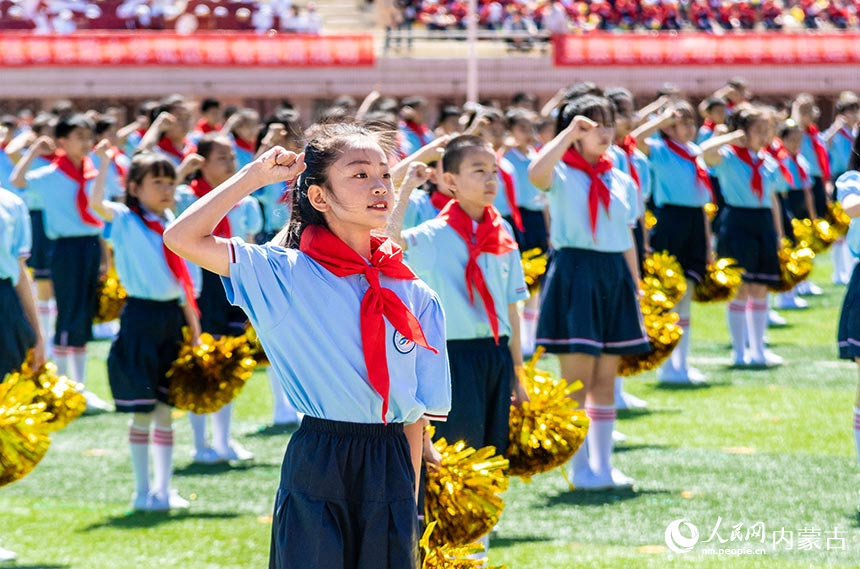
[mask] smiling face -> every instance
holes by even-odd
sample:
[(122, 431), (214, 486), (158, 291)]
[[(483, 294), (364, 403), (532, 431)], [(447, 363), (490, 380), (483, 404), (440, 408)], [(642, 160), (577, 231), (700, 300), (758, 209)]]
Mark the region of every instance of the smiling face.
[(498, 190), (498, 168), (495, 157), (489, 147), (475, 147), (466, 150), (460, 163), (458, 172), (445, 172), (443, 177), (447, 187), (467, 211), (485, 208), (493, 204)]

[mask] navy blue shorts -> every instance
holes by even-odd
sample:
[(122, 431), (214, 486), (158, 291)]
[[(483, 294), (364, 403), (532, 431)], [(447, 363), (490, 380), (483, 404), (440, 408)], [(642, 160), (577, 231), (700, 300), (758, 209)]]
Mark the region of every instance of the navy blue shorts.
[(646, 256), (644, 237), (644, 225), (641, 217), (637, 221), (636, 225), (633, 226), (632, 230), (637, 256), (640, 266), (640, 271)]
[(605, 353), (621, 355), (645, 353), (651, 351), (637, 297), (637, 290), (623, 253), (607, 253), (582, 249), (564, 248), (554, 251), (541, 297), (541, 308), (537, 332), (537, 344), (544, 347), (548, 353), (580, 353), (595, 356)]
[(763, 208), (742, 208), (727, 206), (718, 241), (718, 256), (736, 259), (745, 271), (742, 278), (745, 282), (764, 284), (772, 284), (780, 282), (780, 266), (778, 254), (778, 243), (771, 209)]
[(418, 569), (418, 521), (415, 498), (415, 480), (408, 443), (401, 424), (362, 424), (330, 421), (305, 415), (299, 428), (289, 441), (281, 471), (281, 479), (275, 502), (269, 565), (269, 569)]
[(482, 338), (467, 340), (448, 340), (447, 347), (451, 377), (452, 406), (446, 422), (434, 423), (437, 439), (443, 437), (450, 443), (462, 439), (475, 449), (490, 445), (495, 447), (498, 454), (504, 455), (507, 451), (512, 387), (515, 380), (512, 357), (508, 345), (508, 337), (500, 337), (498, 346), (492, 338)]
[(796, 239), (791, 221), (796, 218), (795, 210), (799, 207), (799, 202), (803, 202), (802, 210), (806, 211), (805, 200), (803, 196), (803, 190), (788, 190), (790, 191), (777, 194), (784, 233), (786, 238), (790, 240), (792, 244), (796, 244)]
[(813, 203), (816, 210), (816, 217), (823, 217), (827, 211), (827, 196), (823, 178), (819, 176), (812, 176), (812, 185)]
[(120, 332), (111, 347), (107, 362), (109, 381), (117, 412), (136, 412), (147, 413), (153, 411), (157, 402), (168, 403), (169, 380), (165, 376), (178, 355), (183, 338), (181, 329), (185, 323), (184, 312), (177, 301), (157, 301), (129, 297), (120, 316)]
[(232, 305), (228, 302), (223, 284), (220, 276), (202, 268), (202, 285), (198, 304), (201, 315), (200, 319), (202, 331), (217, 336), (240, 336), (244, 333), (246, 324), (248, 320), (246, 315), (242, 309)]
[(723, 213), (726, 204), (722, 193), (720, 183), (718, 178), (714, 176), (709, 176), (717, 209), (717, 214), (711, 221), (712, 234), (718, 234), (720, 226), (722, 221)]
[(676, 257), (682, 268), (686, 277), (697, 282), (701, 281), (705, 272), (707, 264), (707, 241), (705, 225), (708, 221), (703, 207), (686, 207), (666, 204), (660, 207), (655, 214), (658, 220), (652, 234), (650, 244), (653, 251), (657, 252), (666, 251)]
[(27, 265), (33, 270), (33, 275), (34, 279), (50, 279), (51, 275), (51, 259), (54, 249), (54, 240), (49, 239), (45, 233), (44, 226), (44, 214), (43, 210), (30, 210), (30, 216), (32, 232), (32, 241), (31, 254), (27, 261)]
[[(809, 219), (813, 217), (809, 211), (806, 201), (805, 193), (803, 189), (791, 189), (779, 198), (784, 202), (788, 215), (792, 218), (797, 219)], [(786, 227), (786, 234), (788, 231), (788, 227)]]
[(57, 238), (51, 262), (51, 278), (53, 283), (57, 307), (57, 316), (54, 340), (54, 344), (59, 346), (84, 347), (92, 338), (92, 324), (96, 311), (99, 270), (101, 258), (101, 248), (98, 236)]
[(26, 357), (28, 350), (34, 346), (36, 338), (35, 333), (24, 312), (15, 288), (12, 284), (11, 279), (0, 279), (0, 312), (3, 316), (3, 323), (0, 327), (0, 382), (4, 380), (5, 375), (20, 368)]
[(846, 291), (842, 306), (838, 328), (838, 336), (839, 358), (853, 360), (860, 357), (860, 264), (857, 264), (854, 269)]

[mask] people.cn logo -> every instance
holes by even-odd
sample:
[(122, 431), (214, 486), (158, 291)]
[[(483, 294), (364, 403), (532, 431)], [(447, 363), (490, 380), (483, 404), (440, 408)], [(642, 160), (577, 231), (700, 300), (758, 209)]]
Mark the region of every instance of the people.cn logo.
[[(697, 543), (699, 538), (697, 527), (681, 518), (670, 523), (667, 528), (665, 534), (665, 540), (668, 547), (673, 551), (677, 553), (685, 553), (690, 552)], [(682, 523), (687, 526), (691, 534), (690, 538), (682, 535), (680, 528)]]

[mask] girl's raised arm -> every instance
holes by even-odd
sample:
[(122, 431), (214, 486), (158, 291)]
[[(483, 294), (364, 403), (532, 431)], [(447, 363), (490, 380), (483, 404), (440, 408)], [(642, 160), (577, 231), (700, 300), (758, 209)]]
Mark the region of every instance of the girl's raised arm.
[(561, 159), (568, 148), (573, 144), (577, 142), (590, 130), (597, 127), (597, 123), (584, 116), (576, 116), (567, 127), (548, 143), (544, 146), (530, 165), (528, 171), (529, 179), (534, 186), (542, 191), (547, 191), (552, 184), (555, 166)]
[(98, 143), (94, 149), (99, 159), (98, 174), (93, 184), (91, 193), (88, 195), (89, 207), (106, 222), (111, 222), (115, 216), (104, 198), (106, 181), (110, 161), (107, 152), (110, 147), (110, 143), (106, 138)]
[(240, 170), (226, 181), (191, 205), (164, 233), (164, 242), (166, 246), (181, 256), (205, 269), (223, 276), (229, 276), (229, 258), (228, 240), (211, 235), (219, 221), (241, 200), (262, 186), (294, 179), (305, 170), (304, 153), (298, 155), (281, 147), (274, 147)]

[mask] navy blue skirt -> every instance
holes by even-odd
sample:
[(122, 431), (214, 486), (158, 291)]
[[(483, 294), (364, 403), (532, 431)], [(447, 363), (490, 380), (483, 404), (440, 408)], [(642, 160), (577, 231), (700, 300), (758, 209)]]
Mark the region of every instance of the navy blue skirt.
[(184, 314), (177, 300), (169, 301), (157, 301), (134, 298), (129, 298), (120, 316), (120, 332), (111, 347), (107, 362), (109, 381), (117, 412), (152, 412), (157, 402), (168, 403), (169, 380), (165, 376), (179, 353), (182, 341), (182, 328), (185, 323)]
[(813, 203), (816, 210), (816, 217), (823, 217), (827, 211), (827, 200), (828, 198), (826, 194), (825, 184), (823, 178), (819, 176), (813, 176), (812, 179), (813, 184), (812, 185)]
[(510, 398), (515, 379), (512, 360), (507, 337), (501, 337), (497, 346), (493, 338), (482, 338), (467, 340), (448, 340), (447, 347), (451, 377), (452, 406), (447, 421), (436, 423), (436, 439), (443, 437), (450, 443), (462, 439), (475, 448), (493, 445), (499, 455), (507, 452), (510, 412)]
[(667, 204), (660, 207), (656, 212), (657, 224), (653, 230), (650, 243), (652, 250), (656, 252), (666, 251), (676, 257), (684, 272), (686, 278), (699, 282), (703, 279), (707, 264), (707, 241), (705, 224), (709, 222), (703, 207), (686, 207)]
[(513, 224), (513, 219), (509, 217), (506, 218), (514, 229), (514, 233), (521, 253), (531, 249), (538, 248), (544, 252), (548, 250), (548, 233), (546, 223), (546, 218), (543, 211), (532, 210), (520, 207), (519, 209), (524, 229), (524, 231), (517, 230)]
[(772, 284), (780, 281), (780, 266), (778, 254), (778, 243), (771, 209), (762, 208), (742, 208), (727, 206), (718, 241), (718, 256), (736, 259), (745, 271), (742, 278), (746, 282), (762, 284)]
[(269, 567), (275, 569), (418, 569), (418, 522), (415, 498), (415, 480), (408, 443), (401, 424), (362, 424), (330, 421), (306, 416), (287, 446), (274, 508)]
[(200, 318), (202, 331), (217, 336), (240, 336), (244, 333), (246, 324), (248, 320), (246, 315), (242, 309), (232, 305), (228, 302), (223, 284), (220, 276), (203, 268), (202, 273), (202, 285), (198, 304), (201, 314)]
[(15, 288), (9, 278), (0, 280), (0, 312), (3, 316), (3, 323), (0, 327), (0, 382), (2, 382), (6, 374), (19, 369), (27, 356), (27, 352), (35, 345), (36, 335), (24, 312)]
[(60, 346), (83, 347), (92, 339), (92, 323), (96, 313), (98, 280), (101, 257), (101, 246), (98, 236), (57, 238), (51, 260), (51, 278), (53, 283), (57, 307), (57, 316), (54, 340), (54, 344)]
[(651, 351), (637, 297), (637, 290), (623, 253), (606, 253), (582, 249), (565, 248), (554, 251), (541, 297), (541, 309), (537, 332), (537, 344), (544, 347), (548, 353), (580, 353), (597, 356), (603, 353), (620, 355), (646, 353)]
[(45, 232), (44, 225), (44, 214), (43, 210), (30, 210), (30, 216), (32, 232), (32, 240), (31, 255), (27, 260), (27, 264), (33, 271), (33, 277), (36, 279), (49, 279), (51, 276), (51, 260), (54, 249), (54, 241), (48, 238)]
[(860, 357), (860, 264), (857, 264), (853, 270), (842, 306), (838, 328), (838, 346), (840, 359), (854, 360)]

